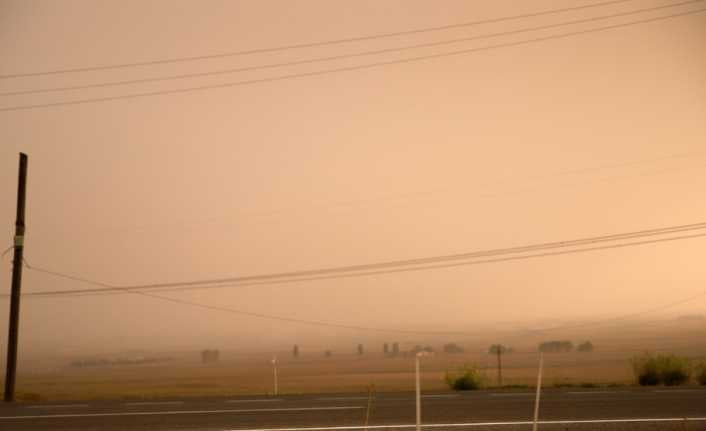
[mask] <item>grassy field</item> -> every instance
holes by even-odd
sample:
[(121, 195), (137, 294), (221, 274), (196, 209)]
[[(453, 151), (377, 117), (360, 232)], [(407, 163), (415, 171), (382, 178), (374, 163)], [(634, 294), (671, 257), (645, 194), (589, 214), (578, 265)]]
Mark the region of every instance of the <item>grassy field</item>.
[[(199, 350), (178, 352), (149, 352), (155, 356), (172, 356), (172, 361), (151, 364), (74, 367), (69, 364), (74, 360), (90, 358), (89, 355), (21, 361), (17, 383), (18, 396), (27, 400), (136, 399), (168, 397), (271, 394), (273, 385), (272, 352), (250, 352), (221, 350), (220, 361), (214, 364), (201, 364)], [(672, 353), (689, 358), (694, 364), (706, 359), (706, 326), (705, 322), (675, 323), (664, 324), (632, 324), (617, 328), (593, 329), (562, 334), (553, 332), (550, 339), (581, 341), (591, 339), (597, 348), (589, 353), (576, 352), (545, 354), (544, 387), (565, 385), (586, 386), (630, 385), (635, 383), (630, 358), (643, 351)], [(381, 353), (381, 343), (369, 343), (363, 356), (354, 355), (355, 345), (328, 346), (307, 344), (299, 358), (293, 358), (290, 351), (278, 352), (280, 393), (311, 393), (362, 392), (371, 384), (379, 391), (410, 391), (414, 389), (414, 360), (412, 356), (387, 357)], [(401, 350), (407, 350), (417, 342), (432, 345), (438, 353), (422, 360), (422, 386), (427, 391), (448, 390), (444, 381), (445, 373), (466, 364), (475, 364), (483, 370), (486, 387), (495, 387), (497, 383), (496, 357), (486, 353), (491, 339), (500, 338), (499, 334), (489, 334), (488, 339), (467, 344), (459, 343), (470, 353), (452, 354), (439, 353), (445, 341), (409, 340), (401, 343)], [(534, 386), (539, 358), (536, 347), (547, 335), (529, 335), (513, 346), (517, 352), (503, 356), (503, 381), (505, 385)], [(322, 352), (330, 348), (334, 350), (333, 356), (325, 357)]]
[[(268, 394), (272, 392), (272, 368), (270, 354), (221, 352), (221, 362), (214, 364), (201, 364), (198, 351), (175, 354), (173, 361), (146, 365), (128, 365), (75, 368), (65, 363), (50, 371), (21, 373), (18, 377), (18, 390), (20, 397), (28, 400), (107, 399), (137, 399), (180, 396), (239, 395)], [(387, 357), (379, 353), (368, 353), (362, 356), (351, 354), (336, 354), (325, 358), (321, 352), (306, 351), (297, 359), (286, 353), (279, 354), (280, 393), (362, 392), (372, 383), (378, 391), (402, 391), (414, 389), (414, 358), (409, 356)], [(626, 385), (635, 383), (629, 359), (640, 350), (633, 345), (628, 345), (600, 345), (593, 353), (572, 352), (545, 355), (544, 385), (548, 387), (563, 385), (590, 386)], [(466, 363), (473, 363), (484, 369), (487, 387), (497, 386), (496, 356), (480, 353), (450, 354), (439, 353), (422, 359), (422, 386), (429, 391), (447, 390), (444, 381), (445, 371), (452, 371)], [(534, 386), (539, 354), (525, 350), (503, 356), (503, 384)], [(673, 352), (698, 361), (706, 358), (706, 347), (700, 337), (693, 340), (693, 348), (675, 348)]]

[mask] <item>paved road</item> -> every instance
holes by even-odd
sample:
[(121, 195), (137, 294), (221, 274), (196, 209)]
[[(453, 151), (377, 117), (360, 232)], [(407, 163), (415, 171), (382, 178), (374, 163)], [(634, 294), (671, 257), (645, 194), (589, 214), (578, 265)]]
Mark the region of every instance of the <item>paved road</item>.
[[(257, 397), (173, 399), (139, 402), (106, 401), (96, 402), (60, 402), (28, 403), (0, 406), (0, 430), (32, 431), (37, 430), (196, 430), (225, 430), (362, 426), (365, 420), (367, 399), (365, 394), (333, 395), (292, 395), (273, 398)], [(662, 422), (650, 423), (651, 429), (683, 429), (681, 421), (678, 428), (667, 428), (683, 417), (698, 419), (688, 423), (688, 430), (706, 429), (706, 389), (656, 389), (630, 388), (611, 390), (546, 390), (542, 395), (540, 418), (545, 421), (584, 421), (630, 419), (674, 419), (674, 423)], [(461, 424), (484, 422), (522, 422), (532, 418), (534, 398), (533, 392), (482, 392), (425, 394), (423, 398), (423, 423), (428, 424)], [(385, 393), (374, 396), (369, 425), (413, 425), (415, 416), (413, 393)], [(486, 429), (530, 429), (527, 425), (495, 425)], [(587, 422), (582, 429), (606, 429), (607, 423)], [(481, 429), (477, 426), (431, 427), (435, 430), (450, 429)], [(562, 424), (560, 429), (573, 429), (574, 424)], [(627, 423), (632, 430), (641, 423)], [(619, 429), (614, 422), (609, 429)]]

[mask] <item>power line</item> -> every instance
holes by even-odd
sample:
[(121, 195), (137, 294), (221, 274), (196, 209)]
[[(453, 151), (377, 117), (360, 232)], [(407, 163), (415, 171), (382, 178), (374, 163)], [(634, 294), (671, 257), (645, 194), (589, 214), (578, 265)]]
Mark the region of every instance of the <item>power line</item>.
[(9, 246), (7, 249), (3, 250), (2, 254), (0, 254), (0, 258), (4, 258), (10, 251), (14, 249), (14, 244), (13, 246)]
[(623, 3), (633, 0), (611, 0), (587, 5), (548, 10), (544, 11), (480, 20), (440, 26), (422, 28), (402, 31), (316, 42), (286, 45), (276, 47), (264, 48), (197, 56), (152, 60), (147, 61), (88, 67), (60, 69), (47, 71), (10, 74), (0, 75), (0, 79), (50, 75), (57, 74), (94, 71), (164, 64), (230, 57), (274, 52), (288, 50), (326, 46), (408, 35), (466, 27), (541, 16), (575, 11)]
[[(441, 256), (336, 267), (235, 277), (137, 285), (119, 286), (69, 275), (26, 264), (29, 269), (51, 275), (98, 286), (96, 289), (82, 289), (34, 292), (23, 294), (27, 296), (47, 296), (110, 292), (116, 293), (145, 290), (173, 288), (172, 290), (186, 290), (210, 288), (285, 283), (377, 275), (501, 262), (626, 247), (695, 238), (705, 236), (706, 233), (652, 239), (637, 241), (531, 254), (521, 254), (546, 250), (558, 249), (634, 239), (647, 238), (662, 235), (684, 232), (691, 232), (706, 229), (706, 223), (692, 224), (570, 240), (507, 248), (503, 248)], [(520, 254), (516, 256), (504, 256), (512, 254)]]
[(702, 291), (694, 295), (684, 298), (659, 306), (639, 311), (597, 321), (583, 323), (572, 325), (561, 325), (542, 329), (526, 331), (532, 335), (540, 335), (546, 332), (549, 332), (561, 330), (571, 330), (587, 328), (593, 328), (597, 326), (603, 326), (607, 324), (611, 324), (653, 313), (666, 310), (681, 305), (692, 302), (705, 296), (706, 296), (706, 291)]
[(467, 266), (524, 260), (528, 259), (563, 255), (603, 250), (614, 249), (673, 241), (703, 237), (706, 237), (706, 234), (699, 234), (657, 239), (605, 246), (576, 249), (554, 252), (537, 253), (536, 254), (462, 262), (395, 269), (344, 274), (304, 278), (298, 278), (256, 282), (249, 282), (236, 284), (178, 287), (161, 289), (160, 291), (173, 291), (196, 290), (210, 288), (237, 287), (244, 287), (248, 286), (292, 283), (308, 281), (317, 281), (333, 279), (349, 278), (420, 271), (438, 269), (443, 269)]
[[(236, 309), (221, 306), (217, 306), (165, 296), (148, 292), (129, 291), (127, 292), (174, 303), (203, 309), (256, 318), (311, 326), (324, 327), (370, 332), (390, 333), (427, 336), (480, 336), (480, 334), (457, 331), (428, 331), (410, 330), (352, 325), (341, 323), (293, 318)], [(586, 325), (577, 325), (564, 327), (560, 326), (532, 332), (549, 332), (557, 330), (572, 329), (594, 326), (598, 324), (612, 323), (616, 321), (627, 319), (631, 317), (642, 315), (655, 311), (657, 309), (650, 309), (603, 321), (590, 323)], [(661, 310), (692, 301), (706, 295), (706, 291), (699, 294), (658, 308)]]
[(390, 65), (403, 64), (462, 55), (502, 48), (521, 46), (544, 41), (559, 39), (637, 25), (660, 21), (673, 18), (697, 14), (706, 11), (706, 8), (691, 11), (613, 25), (519, 41), (429, 55), (412, 57), (395, 60), (371, 63), (361, 65), (329, 69), (310, 72), (284, 75), (268, 78), (260, 78), (226, 83), (157, 91), (137, 93), (113, 96), (83, 99), (69, 101), (13, 106), (0, 108), (0, 112), (6, 112), (74, 105), (132, 99), (162, 95), (189, 93), (213, 89), (219, 89), (273, 82), (361, 70), (376, 68)]
[(618, 13), (540, 26), (527, 27), (520, 29), (486, 34), (470, 37), (452, 39), (376, 50), (366, 51), (351, 54), (335, 55), (295, 61), (274, 63), (256, 66), (250, 66), (205, 72), (191, 73), (159, 77), (116, 81), (90, 84), (28, 90), (22, 90), (0, 93), (0, 96), (11, 96), (102, 88), (192, 78), (203, 77), (292, 66), (354, 58), (402, 51), (414, 49), (439, 46), (505, 36), (560, 27), (610, 19), (681, 6), (704, 1), (705, 0), (690, 0), (667, 5), (638, 9), (630, 12)]
[[(314, 326), (374, 332), (395, 333), (413, 335), (475, 335), (470, 333), (450, 331), (418, 331), (351, 325), (339, 323), (293, 318), (260, 313), (220, 306), (209, 305), (170, 297), (149, 292), (136, 291), (123, 288), (110, 288), (121, 290), (125, 292), (162, 300), (183, 305), (193, 306), (198, 308), (263, 319)], [(53, 271), (42, 270), (28, 265), (25, 260), (25, 265), (30, 269), (59, 277), (106, 287), (106, 284), (99, 282), (69, 275)]]
[[(269, 320), (323, 327), (328, 327), (344, 329), (415, 335), (453, 335), (458, 336), (479, 335), (464, 332), (450, 331), (415, 331), (353, 325), (323, 321), (302, 319), (286, 317), (205, 304), (152, 293), (117, 287), (110, 287), (111, 290), (120, 290), (126, 293), (136, 294), (188, 306)], [(505, 258), (434, 266), (433, 268), (454, 266), (466, 264), (476, 264), (563, 254), (632, 246), (706, 236), (706, 234), (696, 234), (676, 237), (662, 238), (642, 241), (579, 249), (565, 250), (554, 252), (541, 253), (527, 256), (512, 256)], [(609, 323), (669, 308), (689, 302), (706, 295), (706, 291), (696, 295), (658, 307), (633, 313), (599, 322), (592, 322), (588, 324), (548, 328), (538, 332), (547, 332), (555, 330), (567, 330), (595, 326), (602, 323)], [(31, 266), (25, 262), (29, 269), (73, 280), (97, 285), (103, 287), (108, 284), (69, 275), (54, 271), (49, 271)], [(400, 271), (419, 269), (417, 268), (404, 268)], [(433, 267), (425, 267), (420, 269), (429, 269)], [(27, 294), (24, 296), (33, 296), (33, 294)]]
[(265, 314), (235, 309), (227, 307), (210, 305), (146, 292), (128, 291), (134, 293), (174, 303), (233, 314), (270, 320), (307, 325), (311, 326), (328, 327), (373, 332), (394, 333), (414, 335), (450, 335), (477, 336), (478, 334), (450, 331), (420, 331), (361, 326), (321, 321), (285, 317)]
[[(407, 330), (362, 326), (352, 325), (322, 321), (292, 318), (235, 309), (227, 307), (210, 305), (166, 296), (152, 293), (132, 290), (124, 290), (128, 293), (136, 294), (174, 303), (210, 310), (263, 319), (322, 327), (327, 327), (372, 332), (395, 333), (413, 335), (433, 335), (478, 336), (478, 334), (454, 331), (427, 331)], [(608, 319), (602, 322), (593, 322), (585, 325), (565, 326), (550, 328), (535, 332), (548, 332), (556, 330), (566, 330), (594, 326), (603, 323), (609, 323), (669, 308), (689, 302), (706, 295), (706, 291), (699, 294), (656, 308), (641, 311), (616, 318)], [(64, 276), (58, 272), (53, 275)], [(79, 280), (86, 282), (85, 278)]]

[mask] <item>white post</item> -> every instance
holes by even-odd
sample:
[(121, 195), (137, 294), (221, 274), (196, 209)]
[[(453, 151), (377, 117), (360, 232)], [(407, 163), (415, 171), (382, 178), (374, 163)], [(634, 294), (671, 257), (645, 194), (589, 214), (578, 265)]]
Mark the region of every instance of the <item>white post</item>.
[(277, 359), (275, 355), (272, 360), (274, 376), (274, 395), (277, 396), (278, 394), (278, 380), (277, 363)]
[(420, 380), (420, 362), (421, 352), (418, 352), (415, 356), (415, 368), (416, 390), (416, 430), (421, 431), (421, 403)]
[(542, 381), (543, 361), (543, 352), (540, 352), (539, 367), (537, 381), (536, 393), (534, 413), (533, 427), (532, 430), (537, 431), (537, 426), (539, 409), (541, 386)]

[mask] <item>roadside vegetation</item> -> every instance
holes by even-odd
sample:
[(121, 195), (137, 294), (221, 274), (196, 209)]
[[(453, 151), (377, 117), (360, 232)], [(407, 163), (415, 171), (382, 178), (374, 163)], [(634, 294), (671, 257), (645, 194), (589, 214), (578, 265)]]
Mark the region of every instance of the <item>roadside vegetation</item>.
[(676, 386), (688, 383), (691, 376), (691, 366), (690, 361), (686, 358), (678, 357), (674, 355), (653, 355), (647, 353), (633, 357), (632, 362), (633, 370), (638, 383), (643, 386), (652, 386), (662, 384), (668, 386)]
[(484, 373), (474, 364), (467, 364), (459, 368), (456, 373), (447, 371), (445, 377), (445, 381), (450, 389), (459, 391), (466, 390), (476, 390), (482, 387), (486, 380)]
[(695, 377), (697, 381), (700, 385), (706, 385), (706, 361), (704, 361), (697, 365), (695, 372), (696, 370)]

